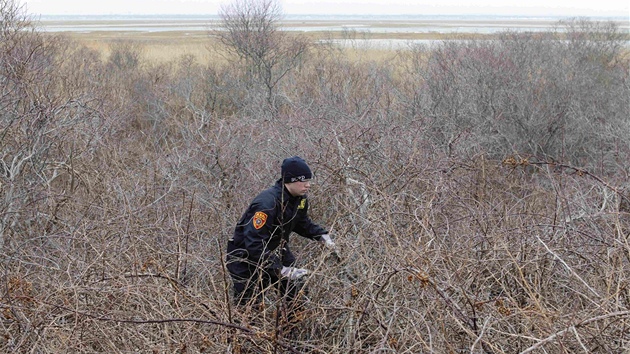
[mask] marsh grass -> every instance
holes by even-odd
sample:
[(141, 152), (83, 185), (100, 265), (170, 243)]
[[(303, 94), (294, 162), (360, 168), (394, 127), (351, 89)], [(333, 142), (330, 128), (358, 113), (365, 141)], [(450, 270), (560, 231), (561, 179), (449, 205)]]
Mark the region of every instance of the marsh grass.
[[(522, 21), (512, 20), (508, 22), (496, 21), (427, 21), (419, 23), (410, 23), (398, 21), (345, 21), (345, 25), (367, 25), (375, 31), (357, 31), (352, 29), (341, 31), (287, 31), (308, 38), (313, 42), (344, 40), (348, 43), (338, 48), (352, 60), (385, 62), (390, 61), (397, 56), (397, 51), (407, 51), (411, 46), (404, 41), (433, 41), (495, 39), (499, 37), (497, 33), (479, 33), (476, 27), (491, 26), (507, 26), (532, 25), (532, 21)], [(207, 30), (184, 31), (180, 30), (166, 31), (112, 31), (64, 32), (64, 35), (90, 48), (97, 50), (105, 58), (109, 55), (111, 43), (126, 41), (142, 47), (146, 62), (165, 63), (187, 56), (192, 56), (201, 63), (225, 60), (212, 48), (218, 45), (215, 37), (210, 34), (210, 22)], [(378, 28), (398, 28), (430, 26), (435, 25), (448, 26), (457, 26), (471, 29), (453, 33), (427, 32), (422, 33), (399, 31), (379, 32)], [(292, 22), (283, 23), (284, 27), (334, 27), (342, 24), (334, 21), (308, 21)], [(370, 39), (376, 42), (392, 40), (403, 44), (392, 46), (369, 45)], [(537, 21), (536, 25), (552, 27), (553, 23), (549, 21)], [(111, 25), (113, 22), (99, 21), (103, 26)], [(59, 25), (68, 25), (68, 22), (50, 22)], [(352, 40), (362, 40), (361, 44), (353, 45)], [(626, 40), (630, 40), (630, 33), (625, 33)], [(628, 23), (620, 22), (625, 27)], [(119, 21), (115, 24), (125, 23)]]
[[(62, 34), (80, 44), (97, 51), (105, 58), (109, 55), (112, 44), (124, 41), (143, 48), (144, 59), (153, 63), (165, 63), (176, 60), (184, 56), (192, 56), (201, 63), (207, 63), (224, 60), (214, 49), (218, 44), (214, 38), (209, 32), (199, 31), (195, 32), (177, 31), (149, 32), (129, 31), (96, 31), (87, 33), (69, 32)], [(367, 43), (371, 40), (381, 41), (386, 40), (408, 41), (421, 40), (434, 40), (494, 38), (490, 35), (483, 35), (472, 33), (449, 34), (431, 33), (378, 33), (352, 34), (350, 38), (347, 32), (331, 31), (313, 31), (300, 33), (315, 43), (332, 40), (346, 40), (351, 44), (338, 48), (351, 59), (361, 61), (371, 60), (379, 62), (388, 61), (396, 57), (396, 50), (405, 50), (405, 45), (394, 47), (381, 47)], [(354, 38), (368, 41), (353, 46), (351, 42)]]
[(188, 34), (181, 32), (142, 33), (132, 32), (94, 32), (92, 33), (66, 33), (64, 35), (81, 45), (83, 45), (100, 53), (104, 60), (110, 55), (112, 45), (122, 42), (126, 42), (142, 49), (144, 59), (148, 62), (153, 63), (165, 63), (176, 60), (185, 56), (191, 56), (202, 63), (208, 63), (222, 58), (216, 55), (212, 49), (215, 43), (209, 35), (204, 33)]

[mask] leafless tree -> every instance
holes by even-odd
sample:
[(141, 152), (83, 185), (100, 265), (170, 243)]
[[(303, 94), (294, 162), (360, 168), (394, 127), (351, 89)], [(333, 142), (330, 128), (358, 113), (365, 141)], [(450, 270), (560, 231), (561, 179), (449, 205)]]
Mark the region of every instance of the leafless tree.
[(2, 148), (0, 159), (0, 177), (3, 182), (3, 206), (0, 219), (0, 248), (6, 244), (8, 235), (16, 232), (25, 220), (22, 207), (28, 204), (30, 198), (38, 193), (32, 194), (33, 179), (39, 180), (46, 164), (46, 153), (53, 143), (48, 139), (49, 125), (51, 121), (50, 112), (45, 101), (42, 100), (40, 88), (48, 83), (48, 71), (51, 58), (46, 51), (44, 41), (34, 30), (22, 7), (13, 0), (2, 0), (0, 4), (0, 142)]
[(298, 67), (302, 63), (309, 48), (309, 43), (304, 37), (287, 34), (280, 29), (279, 22), (282, 18), (281, 9), (278, 0), (237, 0), (222, 7), (220, 13), (223, 24), (222, 30), (215, 33), (230, 54), (237, 58), (244, 67), (244, 77), (251, 79), (250, 85), (263, 85), (267, 104), (273, 109), (277, 109), (276, 97), (279, 85), (285, 76)]

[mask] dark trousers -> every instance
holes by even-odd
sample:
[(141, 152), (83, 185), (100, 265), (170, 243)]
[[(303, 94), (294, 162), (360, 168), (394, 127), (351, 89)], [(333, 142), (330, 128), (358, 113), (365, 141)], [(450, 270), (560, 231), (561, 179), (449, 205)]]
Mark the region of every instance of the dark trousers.
[(248, 306), (260, 304), (264, 296), (271, 291), (278, 291), (281, 297), (287, 301), (287, 311), (289, 315), (303, 310), (303, 301), (301, 292), (305, 291), (303, 282), (296, 280), (291, 280), (280, 276), (279, 270), (265, 269), (243, 257), (239, 250), (228, 251), (227, 262), (227, 267), (233, 282), (233, 293), (235, 306)]

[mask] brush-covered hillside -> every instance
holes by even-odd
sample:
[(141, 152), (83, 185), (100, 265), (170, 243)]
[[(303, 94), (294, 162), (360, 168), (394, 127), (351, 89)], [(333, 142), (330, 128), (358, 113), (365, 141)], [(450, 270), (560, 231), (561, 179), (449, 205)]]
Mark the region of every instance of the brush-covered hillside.
[[(502, 32), (493, 38), (447, 41), (401, 49), (387, 60), (351, 57), (342, 49), (276, 29), (276, 13), (251, 0), (223, 8), (224, 30), (213, 34), (208, 49), (220, 53), (222, 60), (202, 62), (190, 56), (158, 63), (144, 59), (140, 44), (117, 41), (106, 56), (66, 37), (38, 32), (29, 17), (14, 0), (0, 0), (0, 352), (30, 353), (629, 353), (630, 337), (630, 78), (627, 35), (611, 23), (583, 19), (561, 22), (555, 30), (543, 33)], [(298, 325), (288, 326), (283, 315), (283, 299), (269, 291), (263, 308), (233, 308), (230, 280), (225, 270), (225, 244), (251, 198), (278, 178), (282, 159), (296, 154), (307, 160), (316, 177), (310, 196), (310, 218), (330, 229), (340, 252), (338, 259), (319, 244), (294, 235), (291, 245), (301, 267), (309, 269), (307, 307)]]

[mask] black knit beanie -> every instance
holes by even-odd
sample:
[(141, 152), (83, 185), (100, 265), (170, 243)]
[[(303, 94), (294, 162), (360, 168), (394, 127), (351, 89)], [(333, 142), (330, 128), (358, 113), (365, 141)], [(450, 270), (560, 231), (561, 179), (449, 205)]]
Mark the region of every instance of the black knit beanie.
[(303, 159), (298, 156), (294, 156), (284, 160), (281, 167), (282, 178), (285, 183), (290, 183), (298, 181), (303, 181), (308, 180), (312, 178), (312, 174), (310, 168)]

